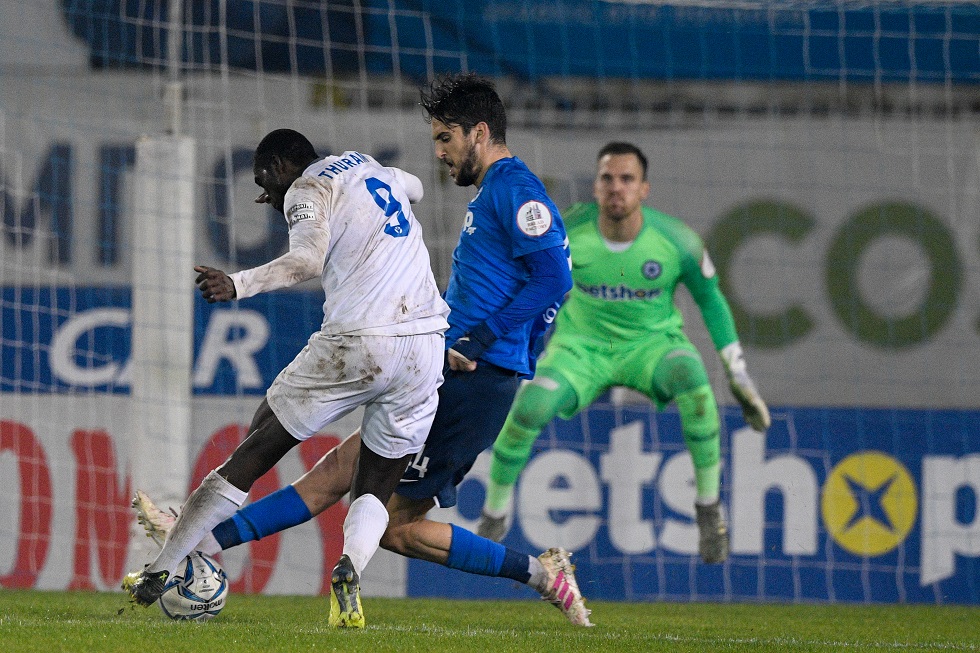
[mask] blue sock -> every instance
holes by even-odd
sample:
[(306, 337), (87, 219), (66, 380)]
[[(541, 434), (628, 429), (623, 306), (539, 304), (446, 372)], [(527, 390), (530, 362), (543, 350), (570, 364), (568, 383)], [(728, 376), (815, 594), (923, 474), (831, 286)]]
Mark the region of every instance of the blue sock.
[(310, 520), (313, 516), (293, 486), (289, 485), (239, 510), (230, 518), (218, 524), (211, 532), (224, 550), (249, 541), (253, 541)]
[(469, 531), (452, 524), (452, 537), (446, 566), (471, 573), (488, 576), (506, 577), (526, 584), (530, 578), (528, 556), (511, 550), (498, 543), (478, 536)]

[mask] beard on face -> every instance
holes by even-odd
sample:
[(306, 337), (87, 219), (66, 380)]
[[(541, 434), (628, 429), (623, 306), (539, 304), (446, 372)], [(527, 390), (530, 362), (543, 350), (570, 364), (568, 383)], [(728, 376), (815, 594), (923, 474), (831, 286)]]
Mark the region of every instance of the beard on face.
[(612, 201), (608, 200), (604, 202), (600, 202), (600, 208), (604, 216), (608, 219), (616, 221), (621, 221), (626, 219), (630, 214), (627, 206), (621, 200), (616, 207)]
[(457, 167), (457, 173), (454, 181), (457, 186), (466, 187), (475, 184), (478, 177), (477, 162), (475, 147), (470, 146), (467, 150), (463, 158), (459, 163)]

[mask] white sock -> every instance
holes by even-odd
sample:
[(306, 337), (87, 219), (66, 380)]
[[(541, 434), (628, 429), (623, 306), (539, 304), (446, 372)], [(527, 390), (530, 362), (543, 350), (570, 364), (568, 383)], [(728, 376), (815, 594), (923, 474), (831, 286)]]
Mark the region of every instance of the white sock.
[(169, 532), (163, 548), (155, 560), (148, 566), (149, 571), (166, 570), (172, 572), (188, 553), (192, 551), (218, 523), (232, 516), (245, 501), (247, 493), (235, 487), (213, 470), (189, 497), (182, 508), (180, 515)]
[(380, 540), (387, 526), (389, 517), (386, 508), (374, 494), (364, 494), (357, 498), (350, 506), (344, 524), (344, 542), (343, 551), (351, 560), (359, 577), (364, 568), (379, 547)]
[[(695, 470), (695, 482), (697, 489), (696, 504), (703, 506), (715, 504), (719, 501), (719, 492), (720, 462), (713, 465)], [(710, 488), (709, 492), (703, 488)]]
[(547, 584), (548, 578), (548, 574), (542, 563), (537, 557), (529, 555), (529, 568), (530, 578), (527, 585), (534, 589), (540, 593), (545, 594), (549, 589)]
[(212, 531), (208, 531), (208, 532), (201, 541), (192, 549), (198, 551), (213, 556), (219, 553), (223, 550), (221, 546), (213, 535)]

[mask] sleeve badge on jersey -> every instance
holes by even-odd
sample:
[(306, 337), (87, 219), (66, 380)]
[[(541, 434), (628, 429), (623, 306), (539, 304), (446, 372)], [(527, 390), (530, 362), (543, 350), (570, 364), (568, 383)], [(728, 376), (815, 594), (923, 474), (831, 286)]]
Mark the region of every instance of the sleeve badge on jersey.
[(546, 205), (538, 201), (531, 200), (522, 205), (517, 213), (517, 225), (524, 234), (534, 237), (540, 236), (546, 233), (552, 225), (553, 220), (551, 211)]
[(286, 212), (287, 220), (290, 227), (301, 221), (315, 219), (314, 206), (312, 202), (300, 202), (290, 207)]

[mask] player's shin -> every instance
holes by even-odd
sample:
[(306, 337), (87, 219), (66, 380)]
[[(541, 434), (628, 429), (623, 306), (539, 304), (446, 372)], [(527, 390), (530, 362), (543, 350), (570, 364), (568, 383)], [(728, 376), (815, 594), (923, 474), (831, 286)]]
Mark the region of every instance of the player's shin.
[(574, 390), (565, 379), (550, 370), (540, 372), (535, 380), (524, 385), (519, 392), (503, 427), (494, 444), (487, 499), (484, 507), (489, 514), (501, 514), (507, 511), (517, 477), (527, 464), (534, 443), (545, 426), (558, 414), (573, 409), (576, 399)]
[(223, 550), (282, 531), (310, 520), (313, 516), (293, 485), (289, 485), (239, 510), (230, 518), (218, 524), (212, 531), (213, 536)]
[(515, 420), (513, 412), (508, 417), (503, 428), (494, 445), (485, 501), (477, 528), (477, 534), (495, 542), (502, 541), (510, 528), (509, 517), (516, 478), (527, 463), (533, 443), (539, 434), (539, 429), (524, 427)]
[(540, 558), (518, 552), (470, 532), (456, 525), (451, 525), (452, 533), (449, 553), (445, 566), (474, 574), (507, 578), (523, 583), (545, 596), (550, 596), (551, 586), (555, 580), (553, 572), (546, 568)]
[(363, 494), (353, 501), (350, 506), (344, 524), (344, 542), (343, 553), (349, 557), (358, 575), (362, 573), (363, 569), (376, 551), (387, 526), (389, 517), (386, 508), (374, 494)]
[(698, 503), (703, 504), (716, 503), (719, 497), (720, 477), (720, 427), (718, 411), (710, 386), (706, 385), (679, 394), (675, 399), (680, 414), (683, 438), (692, 458), (694, 467)]
[(172, 570), (215, 525), (233, 515), (245, 501), (247, 493), (235, 487), (213, 470), (186, 501), (179, 517), (170, 531), (165, 544), (157, 557), (148, 567), (148, 571)]
[(490, 475), (491, 480), (501, 486), (513, 486), (528, 460), (533, 445), (540, 433), (540, 428), (536, 425), (524, 425), (512, 412), (508, 417), (500, 434), (494, 444)]
[(484, 511), (493, 516), (503, 516), (507, 512), (517, 478), (527, 463), (533, 444), (540, 433), (540, 428), (523, 426), (512, 412), (507, 418), (503, 428), (494, 445)]

